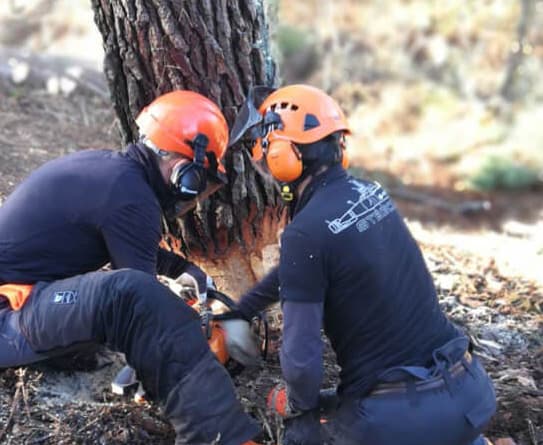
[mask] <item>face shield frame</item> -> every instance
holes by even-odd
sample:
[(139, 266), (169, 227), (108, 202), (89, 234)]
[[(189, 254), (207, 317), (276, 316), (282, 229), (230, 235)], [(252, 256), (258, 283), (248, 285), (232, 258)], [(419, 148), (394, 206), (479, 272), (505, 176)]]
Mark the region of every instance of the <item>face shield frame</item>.
[(230, 135), (228, 146), (229, 148), (244, 140), (254, 141), (263, 136), (263, 124), (265, 124), (265, 119), (259, 111), (260, 106), (269, 95), (277, 89), (261, 85), (256, 85), (249, 90), (245, 100), (236, 116)]
[(275, 141), (281, 141), (290, 144), (294, 144), (291, 140), (283, 135), (274, 133), (277, 130), (283, 130), (284, 126), (281, 115), (272, 109), (258, 111), (262, 104), (275, 89), (263, 86), (254, 86), (248, 93), (245, 101), (236, 117), (235, 121), (230, 134), (229, 148), (243, 141), (249, 153), (251, 162), (254, 168), (261, 177), (267, 182), (274, 186), (280, 192), (280, 181), (273, 176), (268, 165), (268, 146)]

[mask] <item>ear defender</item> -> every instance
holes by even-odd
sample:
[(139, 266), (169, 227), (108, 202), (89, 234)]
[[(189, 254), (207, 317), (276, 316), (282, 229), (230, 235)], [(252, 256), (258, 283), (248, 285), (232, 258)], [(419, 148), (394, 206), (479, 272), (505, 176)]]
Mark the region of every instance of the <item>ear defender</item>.
[(206, 173), (204, 168), (192, 163), (188, 163), (173, 171), (171, 180), (175, 187), (178, 198), (185, 201), (191, 200), (197, 197), (199, 193), (205, 190), (207, 183)]
[(302, 157), (300, 152), (292, 142), (286, 139), (272, 139), (269, 143), (266, 155), (266, 161), (269, 171), (277, 181), (289, 183), (294, 181), (301, 176), (303, 168)]
[(350, 161), (347, 149), (346, 139), (345, 137), (345, 133), (342, 133), (339, 139), (339, 152), (341, 159), (341, 164), (344, 169), (346, 169), (349, 167)]
[(341, 153), (342, 158), (341, 163), (343, 168), (346, 169), (349, 167), (350, 163), (348, 152), (345, 147), (343, 147)]
[(180, 200), (188, 201), (197, 197), (200, 193), (204, 191), (207, 185), (207, 177), (204, 165), (205, 153), (209, 140), (204, 134), (198, 134), (190, 144), (194, 151), (194, 158), (192, 162), (185, 164), (179, 168), (174, 169), (170, 179), (175, 188), (176, 194)]

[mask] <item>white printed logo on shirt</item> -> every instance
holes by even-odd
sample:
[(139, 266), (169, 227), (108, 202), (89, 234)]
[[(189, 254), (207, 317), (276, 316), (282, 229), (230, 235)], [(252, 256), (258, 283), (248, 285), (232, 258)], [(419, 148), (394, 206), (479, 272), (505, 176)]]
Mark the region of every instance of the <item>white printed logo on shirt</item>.
[(358, 231), (363, 232), (365, 231), (395, 210), (394, 206), (390, 198), (378, 182), (366, 184), (354, 179), (348, 181), (353, 185), (353, 189), (359, 193), (359, 197), (357, 201), (348, 200), (347, 204), (351, 206), (340, 216), (331, 221), (326, 220), (329, 229), (333, 234), (338, 234), (355, 224)]

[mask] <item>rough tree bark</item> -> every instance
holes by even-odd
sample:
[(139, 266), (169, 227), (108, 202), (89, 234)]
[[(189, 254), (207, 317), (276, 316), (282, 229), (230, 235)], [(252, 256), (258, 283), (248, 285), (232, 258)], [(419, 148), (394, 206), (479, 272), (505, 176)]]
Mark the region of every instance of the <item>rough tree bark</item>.
[[(275, 81), (275, 65), (270, 52), (264, 0), (91, 0), (96, 22), (103, 37), (105, 53), (105, 72), (125, 143), (138, 137), (134, 119), (139, 110), (158, 95), (176, 89), (188, 89), (199, 92), (215, 101), (224, 112), (230, 124), (248, 89), (255, 84), (272, 85)], [(177, 221), (174, 235), (181, 239), (185, 252), (189, 258), (204, 266), (224, 290), (236, 293), (248, 287), (263, 272), (262, 257), (266, 245), (278, 243), (276, 235), (282, 219), (276, 192), (257, 175), (244, 151), (228, 152), (226, 159), (229, 183), (210, 198), (198, 204), (197, 208)]]

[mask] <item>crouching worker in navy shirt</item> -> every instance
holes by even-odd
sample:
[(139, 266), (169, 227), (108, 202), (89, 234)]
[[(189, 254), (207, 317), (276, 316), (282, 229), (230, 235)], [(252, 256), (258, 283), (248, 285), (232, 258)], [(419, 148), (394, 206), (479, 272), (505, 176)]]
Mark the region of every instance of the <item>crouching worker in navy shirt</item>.
[[(175, 278), (186, 272), (196, 280), (200, 294), (206, 291), (207, 275), (191, 262), (158, 247), (162, 232), (161, 216), (181, 200), (192, 200), (206, 189), (206, 180), (222, 176), (220, 162), (228, 142), (228, 128), (222, 113), (214, 103), (197, 93), (179, 90), (160, 96), (141, 112), (137, 119), (141, 139), (123, 152), (108, 150), (84, 150), (49, 162), (36, 170), (11, 194), (0, 208), (0, 368), (19, 366), (46, 359), (89, 344), (101, 344), (125, 354), (128, 364), (134, 369), (146, 392), (146, 397), (158, 401), (176, 432), (176, 444), (209, 444), (220, 438), (220, 444), (241, 445), (260, 431), (243, 410), (228, 374), (209, 349), (198, 314), (156, 279), (158, 274)], [(111, 263), (113, 271), (99, 271), (107, 263)]]
[[(238, 117), (231, 133), (231, 145), (248, 135), (253, 143), (252, 156), (256, 167), (273, 177), (290, 206), (291, 221), (282, 234), (279, 265), (240, 300), (240, 309), (248, 320), (271, 303), (280, 301), (283, 314), (283, 340), (280, 356), (284, 385), (274, 388), (267, 399), (270, 407), (283, 416), (285, 429), (283, 441), (284, 445), (317, 445), (322, 443), (343, 445), (484, 445), (486, 441), (481, 434), (497, 408), (493, 386), (479, 360), (470, 352), (468, 337), (450, 322), (439, 307), (434, 285), (419, 248), (388, 195), (379, 184), (352, 178), (346, 171), (345, 135), (349, 130), (344, 114), (335, 101), (323, 92), (310, 86), (292, 85), (267, 93), (260, 104), (251, 93)], [(321, 327), (329, 339), (341, 370), (336, 397), (338, 404), (326, 423), (321, 425), (319, 413), (320, 390), (323, 373), (323, 349)]]

